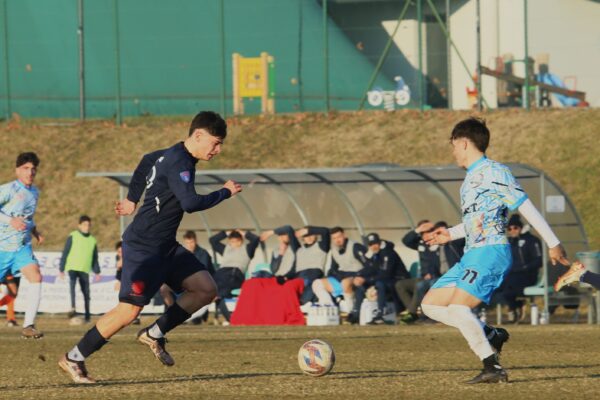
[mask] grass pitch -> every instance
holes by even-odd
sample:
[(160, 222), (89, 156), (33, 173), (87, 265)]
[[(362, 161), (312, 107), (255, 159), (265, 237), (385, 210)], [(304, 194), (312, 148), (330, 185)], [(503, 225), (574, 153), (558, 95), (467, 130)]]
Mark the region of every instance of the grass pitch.
[[(88, 386), (76, 386), (58, 369), (57, 362), (60, 355), (76, 343), (88, 326), (70, 327), (65, 319), (41, 318), (37, 324), (46, 332), (46, 338), (37, 341), (20, 339), (20, 329), (0, 326), (0, 351), (3, 367), (0, 371), (0, 399), (53, 399), (92, 399), (255, 398), (284, 398), (293, 397), (359, 399), (367, 398), (422, 399), (489, 399), (494, 398), (529, 399), (597, 398), (600, 388), (600, 327), (584, 325), (517, 326), (508, 328), (512, 335), (501, 360), (509, 372), (510, 384), (468, 386), (462, 382), (478, 373), (480, 364), (457, 331), (437, 325), (392, 326), (284, 327), (253, 327), (181, 326), (169, 335), (168, 349), (177, 361), (171, 369), (160, 364), (146, 348), (135, 341), (136, 327), (128, 327), (87, 362), (90, 373), (100, 383)], [(302, 343), (310, 338), (321, 338), (334, 345), (337, 361), (332, 373), (322, 378), (303, 376), (297, 365), (297, 352)], [(154, 318), (144, 317), (142, 324), (150, 323)]]

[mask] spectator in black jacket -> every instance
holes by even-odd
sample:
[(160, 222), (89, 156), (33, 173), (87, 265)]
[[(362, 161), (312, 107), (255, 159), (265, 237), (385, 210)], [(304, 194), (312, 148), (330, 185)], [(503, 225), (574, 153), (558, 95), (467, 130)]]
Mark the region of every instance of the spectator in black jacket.
[(463, 254), (465, 244), (464, 239), (457, 240), (444, 245), (438, 245), (428, 246), (423, 239), (423, 235), (440, 227), (448, 227), (447, 222), (441, 221), (434, 224), (427, 220), (424, 220), (419, 222), (414, 230), (408, 232), (402, 240), (405, 246), (414, 250), (418, 251), (420, 264), (421, 280), (418, 284), (418, 290), (423, 296), (436, 281), (453, 266), (459, 261)]
[(277, 235), (278, 243), (278, 248), (273, 252), (270, 264), (270, 268), (273, 275), (280, 278), (287, 279), (291, 278), (295, 271), (296, 253), (301, 245), (296, 237), (294, 229), (289, 224), (272, 230), (265, 231), (261, 234), (260, 239), (263, 242), (273, 235)]
[(395, 280), (400, 276), (405, 277), (409, 276), (405, 266), (398, 254), (395, 252), (393, 243), (385, 240), (381, 240), (377, 233), (370, 233), (367, 237), (368, 251), (366, 255), (367, 263), (366, 267), (353, 282), (356, 287), (356, 298), (353, 310), (348, 317), (349, 322), (354, 322), (358, 321), (361, 304), (364, 299), (367, 289), (371, 286), (375, 286), (377, 293), (378, 311), (370, 324), (384, 324), (383, 313), (386, 303), (386, 298), (389, 293), (393, 293)]
[[(216, 271), (214, 277), (218, 289), (216, 303), (218, 309), (229, 323), (230, 317), (230, 313), (225, 303), (224, 299), (231, 296), (231, 291), (240, 288), (245, 279), (245, 275), (259, 243), (259, 237), (250, 232), (245, 232), (241, 230), (234, 230), (230, 231), (223, 231), (212, 236), (209, 240), (214, 251), (222, 256), (221, 262), (219, 267)], [(227, 239), (227, 245), (221, 243), (223, 239)], [(244, 239), (248, 242), (244, 247)]]
[(523, 224), (518, 214), (513, 214), (509, 221), (507, 231), (511, 248), (513, 263), (511, 268), (502, 285), (501, 293), (509, 308), (509, 320), (514, 323), (522, 319), (523, 315), (523, 302), (516, 299), (523, 295), (524, 288), (537, 284), (539, 270), (542, 265), (542, 254), (541, 243), (539, 239), (528, 232), (523, 232)]
[(347, 304), (349, 309), (353, 309), (354, 297), (354, 289), (353, 280), (366, 265), (367, 260), (365, 255), (367, 251), (364, 245), (360, 244), (348, 239), (344, 231), (341, 227), (335, 227), (330, 230), (332, 245), (332, 261), (327, 278), (318, 279), (313, 282), (312, 288), (317, 297), (321, 305), (335, 305), (332, 298), (340, 299), (343, 297)]

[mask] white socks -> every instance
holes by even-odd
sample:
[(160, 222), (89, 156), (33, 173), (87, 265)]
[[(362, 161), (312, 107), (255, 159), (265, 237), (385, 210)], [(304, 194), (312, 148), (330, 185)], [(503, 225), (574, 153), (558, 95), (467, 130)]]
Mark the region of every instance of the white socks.
[(163, 333), (158, 326), (158, 324), (154, 323), (148, 329), (148, 335), (155, 339), (159, 339), (164, 337), (164, 335)]
[(421, 304), (421, 308), (424, 314), (430, 318), (437, 321), (449, 326), (456, 327), (454, 321), (450, 317), (448, 311), (448, 306), (442, 306), (426, 304)]
[(67, 354), (67, 358), (72, 361), (83, 361), (86, 359), (85, 358), (81, 353), (77, 346), (74, 346)]
[(313, 281), (312, 286), (313, 291), (318, 298), (320, 305), (334, 305), (333, 301), (330, 294), (326, 289), (323, 283), (320, 279), (316, 279), (318, 280)]
[(423, 312), (429, 317), (446, 325), (459, 329), (461, 333), (468, 343), (473, 352), (482, 360), (495, 353), (494, 352), (485, 334), (480, 319), (479, 321), (468, 306), (452, 304), (448, 306), (442, 306), (423, 304), (421, 306)]
[(448, 317), (454, 322), (454, 326), (458, 328), (467, 341), (473, 352), (482, 360), (494, 354), (494, 351), (489, 343), (480, 323), (469, 307), (463, 305), (451, 304), (448, 307)]
[(27, 304), (24, 318), (23, 327), (27, 327), (34, 324), (37, 313), (39, 307), (41, 296), (41, 283), (39, 282), (37, 283), (30, 283), (29, 287), (27, 299)]
[(352, 292), (344, 292), (343, 294), (348, 310), (353, 310), (354, 306), (354, 293)]

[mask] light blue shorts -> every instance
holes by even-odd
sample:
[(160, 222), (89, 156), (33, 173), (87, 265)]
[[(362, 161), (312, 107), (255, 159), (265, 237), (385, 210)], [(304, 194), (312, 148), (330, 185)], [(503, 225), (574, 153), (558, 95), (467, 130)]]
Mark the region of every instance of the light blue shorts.
[(24, 267), (31, 264), (38, 264), (38, 262), (34, 255), (30, 245), (26, 245), (15, 251), (0, 251), (0, 280), (2, 280), (8, 273), (15, 277), (21, 277), (20, 271)]
[(343, 295), (343, 289), (341, 283), (337, 279), (332, 277), (327, 277), (328, 281), (331, 285), (333, 290), (332, 295), (334, 298)]
[(512, 263), (512, 255), (510, 245), (491, 245), (472, 249), (465, 253), (459, 262), (446, 272), (432, 287), (432, 289), (441, 288), (458, 287), (484, 302), (488, 304), (493, 293), (501, 284), (505, 276), (510, 270)]

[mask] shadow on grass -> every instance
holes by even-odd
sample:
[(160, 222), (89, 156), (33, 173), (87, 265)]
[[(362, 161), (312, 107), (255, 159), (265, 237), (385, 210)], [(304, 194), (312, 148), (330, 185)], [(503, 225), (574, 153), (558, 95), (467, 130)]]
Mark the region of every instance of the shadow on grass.
[[(95, 384), (84, 385), (71, 383), (59, 384), (33, 385), (7, 386), (0, 386), (0, 393), (21, 390), (42, 390), (78, 387), (82, 388), (86, 387), (95, 388), (102, 387), (158, 384), (200, 381), (213, 381), (267, 377), (298, 377), (302, 376), (300, 372), (278, 372), (268, 373), (259, 373), (219, 374), (198, 374), (165, 378), (133, 380), (118, 379), (102, 381)], [(441, 368), (437, 369), (413, 369), (391, 370), (347, 371), (329, 373), (329, 379), (360, 379), (398, 377), (406, 377), (413, 373), (476, 372), (474, 368)], [(581, 368), (593, 368), (600, 367), (600, 364), (589, 364), (587, 365), (540, 365), (520, 366), (508, 368), (509, 373), (514, 370), (541, 370)], [(522, 383), (571, 379), (600, 378), (600, 374), (576, 375), (518, 379), (512, 380), (509, 383)]]

